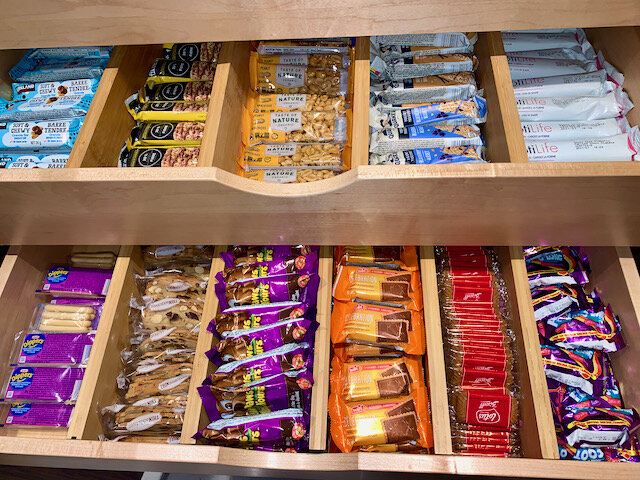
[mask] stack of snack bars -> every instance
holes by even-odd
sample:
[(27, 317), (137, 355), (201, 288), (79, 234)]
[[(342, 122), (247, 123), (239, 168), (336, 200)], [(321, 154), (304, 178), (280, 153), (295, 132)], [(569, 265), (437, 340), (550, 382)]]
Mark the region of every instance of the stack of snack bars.
[(239, 174), (251, 179), (281, 183), (297, 183), (314, 181), (332, 177), (350, 167), (350, 103), (351, 95), (350, 68), (353, 51), (350, 39), (329, 39), (313, 41), (262, 41), (250, 56), (250, 78), (252, 91), (248, 99), (243, 121), (243, 137), (244, 151), (239, 161)]
[(66, 48), (45, 48), (29, 50), (16, 66), (9, 72), (13, 80), (11, 101), (0, 100), (0, 168), (61, 168), (65, 166), (72, 148), (83, 124), (84, 118), (94, 97), (101, 77), (111, 55), (111, 47), (70, 47)]
[(371, 38), (371, 90), (369, 123), (371, 130), (369, 163), (373, 165), (390, 164), (428, 164), (474, 162), (485, 162), (484, 143), (478, 125), (485, 122), (486, 114), (486, 101), (479, 94), (473, 72), (478, 64), (472, 50), (477, 38), (476, 33), (442, 33), (437, 34), (376, 36)]
[(165, 246), (149, 246), (142, 249), (146, 272), (142, 275), (135, 274), (135, 282), (138, 288), (137, 294), (131, 298), (130, 321), (130, 344), (121, 352), (123, 369), (117, 379), (118, 403), (102, 407), (104, 434), (103, 439), (130, 442), (179, 443), (192, 369), (209, 276), (213, 249), (208, 246), (169, 245)]
[(331, 337), (334, 353), (331, 364), (329, 408), (333, 443), (343, 452), (362, 451), (383, 451), (427, 452), (434, 446), (422, 356), (425, 352), (425, 338), (422, 291), (416, 246), (382, 247), (346, 246), (335, 248), (337, 270), (333, 291), (334, 303), (331, 326)]
[(490, 249), (479, 247), (437, 247), (438, 272), (443, 338), (446, 353), (453, 446), (455, 453), (470, 455), (505, 456), (518, 456), (520, 452), (518, 437), (518, 382), (513, 335), (506, 291), (495, 252)]
[(52, 266), (46, 274), (41, 288), (36, 293), (52, 296), (48, 302), (38, 305), (35, 310), (32, 323), (27, 330), (17, 334), (8, 376), (2, 391), (3, 401), (0, 418), (4, 426), (67, 427), (77, 400), (110, 281), (115, 258), (113, 252), (80, 254), (69, 257), (69, 263), (74, 264), (74, 259), (81, 260), (83, 264), (91, 264), (93, 268), (83, 268), (58, 265)]
[(609, 355), (624, 348), (620, 325), (610, 306), (601, 301), (597, 292), (587, 286), (589, 269), (588, 259), (577, 247), (530, 247), (525, 249), (525, 258), (553, 414), (561, 459), (640, 462), (636, 432), (640, 425), (640, 420), (635, 410), (626, 409), (610, 364)]
[(604, 59), (602, 52), (596, 54), (581, 28), (557, 30), (513, 32), (506, 32), (502, 34), (528, 154), (529, 160), (533, 162), (635, 161), (640, 148), (640, 134), (637, 127), (630, 128), (625, 116), (633, 106), (622, 87), (624, 77)]
[(216, 445), (272, 451), (300, 451), (308, 449), (310, 404), (313, 381), (313, 348), (317, 323), (315, 317), (319, 281), (318, 270), (318, 248), (304, 245), (290, 246), (235, 246), (222, 254), (225, 264), (225, 269), (217, 274), (216, 294), (219, 300), (220, 311), (207, 327), (220, 341), (206, 356), (217, 367), (198, 390), (211, 423), (195, 436)]
[(185, 44), (165, 44), (163, 48), (164, 56), (153, 63), (144, 87), (137, 93), (128, 98), (126, 102), (127, 108), (137, 123), (120, 154), (119, 167), (176, 167), (197, 166), (211, 92), (220, 49), (220, 43), (187, 43)]

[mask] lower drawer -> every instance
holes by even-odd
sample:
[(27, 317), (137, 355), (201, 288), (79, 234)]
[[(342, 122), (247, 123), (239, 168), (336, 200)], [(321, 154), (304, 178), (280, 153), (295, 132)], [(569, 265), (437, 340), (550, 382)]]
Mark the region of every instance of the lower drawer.
[[(557, 460), (558, 454), (524, 261), (521, 247), (501, 247), (497, 249), (510, 300), (520, 357), (522, 440), (524, 458), (488, 458), (451, 455), (452, 449), (434, 253), (433, 247), (420, 247), (422, 283), (424, 292), (427, 351), (427, 371), (435, 443), (433, 455), (377, 453), (327, 454), (327, 406), (329, 363), (329, 328), (331, 301), (332, 248), (322, 247), (319, 271), (321, 279), (318, 301), (318, 319), (320, 327), (316, 336), (314, 371), (315, 382), (311, 415), (311, 454), (270, 453), (194, 444), (191, 436), (208, 421), (195, 389), (206, 376), (209, 364), (204, 354), (214, 340), (204, 327), (218, 309), (212, 281), (208, 290), (184, 425), (180, 445), (106, 442), (96, 440), (102, 432), (98, 414), (99, 405), (109, 404), (115, 397), (115, 380), (120, 368), (119, 353), (127, 341), (129, 299), (134, 288), (133, 273), (143, 269), (139, 246), (111, 247), (119, 255), (76, 408), (68, 430), (0, 428), (0, 463), (51, 467), (228, 474), (256, 476), (294, 476), (300, 478), (325, 478), (329, 472), (342, 478), (352, 477), (355, 470), (373, 477), (376, 473), (491, 476), (495, 477), (600, 479), (605, 478), (640, 479), (640, 465)], [(628, 407), (640, 408), (640, 385), (636, 380), (640, 348), (640, 278), (629, 248), (599, 247), (588, 250), (593, 272), (589, 280), (620, 317), (627, 347), (611, 356), (615, 373)], [(15, 333), (27, 327), (37, 299), (33, 293), (45, 268), (52, 262), (61, 261), (71, 252), (91, 248), (58, 246), (36, 247), (12, 247), (0, 269), (0, 304), (6, 335), (0, 339), (0, 366), (8, 363)], [(223, 268), (222, 262), (216, 254), (212, 263), (212, 275)]]

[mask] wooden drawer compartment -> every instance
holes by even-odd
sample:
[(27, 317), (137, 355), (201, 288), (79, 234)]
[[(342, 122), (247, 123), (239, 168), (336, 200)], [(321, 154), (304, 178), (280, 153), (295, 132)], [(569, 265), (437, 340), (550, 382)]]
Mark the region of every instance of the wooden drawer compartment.
[[(77, 468), (147, 470), (275, 476), (294, 473), (300, 478), (326, 478), (328, 473), (347, 479), (357, 470), (367, 474), (392, 473), (396, 475), (412, 473), (530, 478), (569, 478), (598, 480), (605, 478), (636, 479), (640, 473), (639, 464), (557, 461), (557, 447), (521, 247), (501, 247), (497, 250), (509, 295), (520, 358), (522, 439), (524, 458), (489, 458), (452, 456), (445, 370), (439, 312), (434, 247), (420, 247), (421, 271), (425, 302), (428, 378), (435, 443), (435, 455), (368, 453), (341, 454), (337, 453), (279, 454), (193, 444), (191, 437), (207, 420), (195, 390), (211, 367), (203, 353), (212, 345), (213, 337), (203, 328), (199, 338), (181, 445), (129, 444), (95, 441), (101, 432), (97, 409), (115, 399), (115, 379), (120, 368), (119, 353), (127, 340), (129, 299), (133, 288), (133, 273), (142, 270), (140, 247), (124, 246), (119, 248), (119, 255), (91, 357), (74, 416), (68, 430), (0, 429), (0, 458), (3, 463), (23, 465)], [(640, 353), (640, 277), (628, 248), (598, 247), (587, 250), (593, 270), (591, 282), (621, 318), (627, 347), (612, 357), (615, 372), (627, 405), (638, 408), (640, 403), (636, 366)], [(7, 332), (21, 329), (29, 320), (36, 301), (32, 292), (40, 279), (42, 270), (52, 261), (63, 261), (73, 247), (21, 247), (12, 249), (0, 269), (0, 304), (3, 308)], [(326, 451), (329, 344), (328, 328), (330, 319), (332, 256), (329, 246), (321, 249), (320, 274), (322, 279), (318, 300), (318, 319), (321, 324), (316, 337), (311, 439), (314, 451)], [(211, 282), (207, 295), (203, 326), (218, 308)], [(13, 336), (8, 334), (0, 346), (0, 356), (6, 363)], [(214, 273), (223, 267), (217, 254), (212, 263)]]

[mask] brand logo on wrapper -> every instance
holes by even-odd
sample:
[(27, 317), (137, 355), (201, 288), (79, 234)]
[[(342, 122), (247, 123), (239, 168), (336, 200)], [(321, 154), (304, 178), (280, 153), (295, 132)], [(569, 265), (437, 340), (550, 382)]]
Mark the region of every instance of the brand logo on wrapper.
[(181, 97), (185, 89), (185, 82), (176, 82), (162, 85), (159, 92), (159, 97), (163, 100), (170, 101), (174, 101)]
[[(13, 390), (23, 390), (29, 387), (32, 383), (35, 372), (33, 368), (29, 367), (22, 367), (14, 370), (9, 382), (9, 387)], [(9, 397), (9, 394), (6, 395)]]
[[(26, 336), (22, 346), (22, 354), (27, 356), (31, 356), (39, 354), (42, 350), (44, 345), (45, 339), (45, 334), (30, 334)], [(22, 363), (27, 363), (25, 362), (19, 362)]]
[(65, 267), (55, 267), (54, 269), (50, 270), (47, 276), (47, 282), (49, 283), (58, 284), (66, 281), (68, 276), (69, 272)]
[(500, 415), (497, 409), (498, 401), (481, 401), (476, 412), (476, 421), (483, 423), (495, 424), (500, 422)]
[(184, 76), (190, 70), (191, 66), (189, 62), (181, 61), (172, 61), (167, 63), (167, 71), (170, 75), (178, 77)]
[(15, 416), (13, 417), (22, 416), (28, 413), (31, 409), (32, 405), (31, 403), (21, 402), (16, 402), (18, 403), (13, 403), (11, 407), (10, 408), (10, 415)]
[(155, 139), (159, 140), (172, 139), (173, 133), (173, 125), (170, 123), (159, 123), (161, 124), (156, 124), (152, 126), (149, 130), (149, 135)]
[(191, 43), (192, 44), (183, 44), (178, 48), (177, 53), (178, 58), (184, 61), (191, 62), (200, 59), (200, 49), (199, 45)]
[(136, 161), (137, 164), (142, 167), (148, 167), (159, 166), (163, 157), (162, 151), (158, 149), (148, 149), (139, 154)]

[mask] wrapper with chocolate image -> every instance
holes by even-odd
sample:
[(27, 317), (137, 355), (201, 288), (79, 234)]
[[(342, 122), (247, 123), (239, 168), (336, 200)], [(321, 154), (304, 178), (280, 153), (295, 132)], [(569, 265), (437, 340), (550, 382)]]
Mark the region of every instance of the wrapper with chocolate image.
[(308, 411), (310, 407), (311, 389), (314, 381), (311, 370), (304, 368), (299, 370), (285, 372), (237, 386), (222, 388), (211, 385), (208, 378), (198, 390), (205, 410), (212, 421), (233, 416), (253, 415), (291, 408), (297, 408)]
[(301, 318), (287, 319), (273, 324), (255, 328), (230, 332), (216, 345), (210, 350), (206, 354), (210, 361), (218, 366), (226, 362), (230, 362), (252, 357), (283, 346), (287, 344), (299, 343), (312, 338), (317, 327), (317, 322)]
[(215, 289), (221, 308), (225, 308), (244, 305), (267, 304), (276, 302), (297, 301), (315, 304), (319, 282), (318, 274), (292, 274), (290, 275), (279, 275), (239, 281), (232, 284), (221, 282), (216, 284)]
[(378, 267), (388, 269), (398, 269), (414, 271), (418, 269), (417, 247), (413, 246), (337, 246), (335, 252), (336, 262), (341, 265), (349, 265), (367, 267)]
[(312, 251), (306, 255), (301, 255), (294, 257), (289, 257), (277, 260), (255, 262), (224, 269), (224, 270), (215, 275), (217, 280), (229, 284), (245, 280), (252, 280), (258, 278), (278, 275), (293, 274), (306, 275), (317, 273), (318, 267), (318, 256), (317, 251)]
[(290, 257), (297, 257), (301, 255), (307, 255), (313, 251), (317, 251), (317, 247), (305, 245), (286, 246), (280, 245), (248, 246), (236, 245), (225, 252), (221, 252), (221, 257), (224, 261), (227, 268), (230, 268), (248, 263), (252, 263), (286, 259)]

